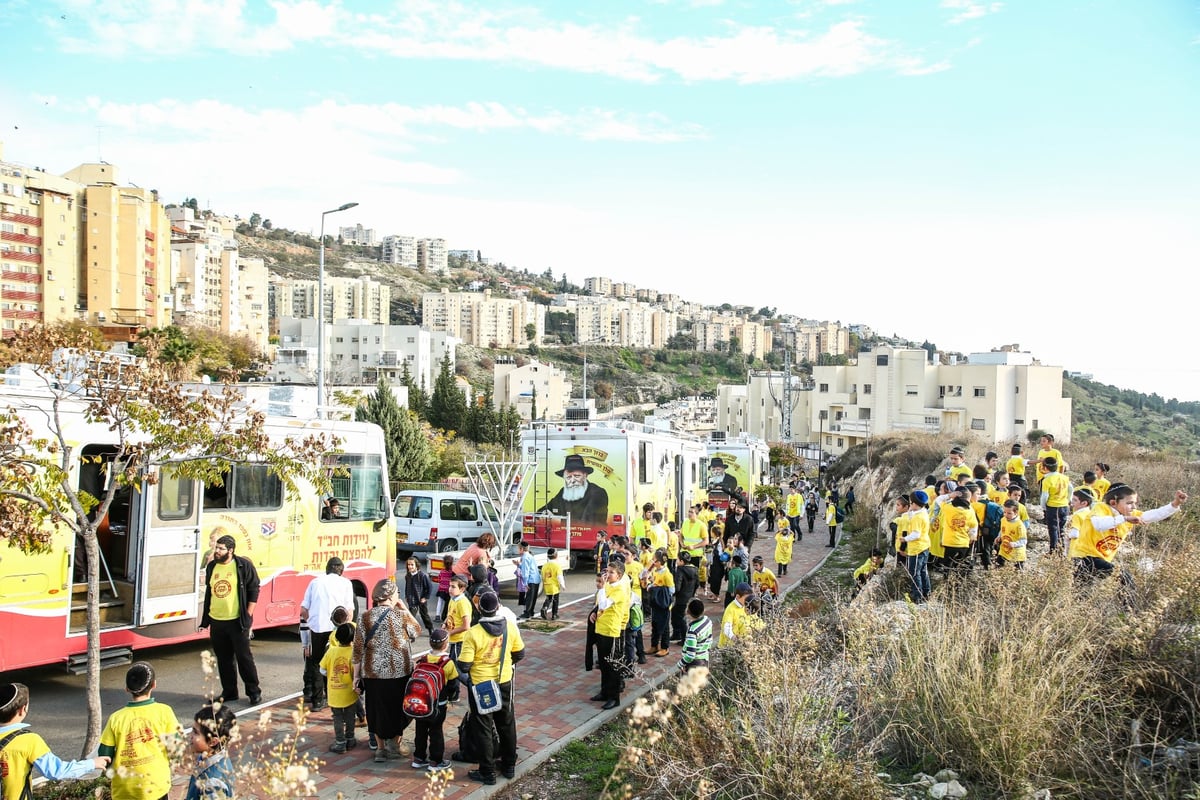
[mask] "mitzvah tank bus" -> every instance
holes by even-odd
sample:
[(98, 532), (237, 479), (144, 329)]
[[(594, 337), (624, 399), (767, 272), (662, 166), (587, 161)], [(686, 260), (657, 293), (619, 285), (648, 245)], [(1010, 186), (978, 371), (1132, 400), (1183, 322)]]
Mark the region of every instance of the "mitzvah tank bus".
[[(100, 569), (101, 661), (106, 666), (129, 662), (133, 650), (195, 639), (207, 634), (196, 629), (204, 595), (204, 569), (216, 539), (228, 533), (237, 541), (236, 554), (250, 559), (258, 570), (262, 587), (254, 618), (254, 628), (296, 625), (305, 589), (334, 555), (341, 558), (358, 595), (365, 597), (371, 585), (396, 571), (393, 534), (387, 522), (390, 506), (382, 430), (372, 423), (267, 417), (266, 429), (273, 442), (319, 434), (337, 440), (336, 452), (328, 455), (333, 485), (327, 497), (300, 479), (297, 499), (290, 499), (280, 480), (259, 463), (237, 463), (226, 473), (223, 486), (201, 484), (152, 467), (158, 474), (140, 489), (121, 488), (99, 528)], [(0, 671), (60, 663), (76, 673), (86, 668), (86, 558), (83, 543), (61, 528), (52, 535), (48, 552), (28, 554), (0, 542)], [(113, 453), (117, 442), (106, 426), (87, 423), (79, 401), (67, 401), (60, 411), (64, 438), (78, 456), (70, 466), (71, 482), (96, 497), (103, 491), (103, 458)], [(48, 408), (49, 394), (28, 388), (0, 385), (0, 409), (14, 408), (41, 439), (50, 435), (42, 409)], [(323, 520), (322, 511), (329, 496), (339, 498), (340, 517)]]

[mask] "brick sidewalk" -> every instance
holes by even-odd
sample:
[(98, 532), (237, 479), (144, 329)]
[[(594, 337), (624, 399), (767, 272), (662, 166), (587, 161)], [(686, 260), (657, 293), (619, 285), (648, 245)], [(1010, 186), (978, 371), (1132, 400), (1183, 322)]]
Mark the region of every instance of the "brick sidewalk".
[[(586, 618), (592, 604), (584, 600), (562, 608), (559, 619), (569, 624), (549, 634), (521, 627), (527, 654), (516, 670), (516, 703), (518, 742), (517, 779), (571, 741), (585, 736), (618, 715), (635, 698), (655, 688), (674, 668), (680, 655), (677, 647), (667, 658), (650, 658), (631, 681), (620, 708), (606, 712), (588, 698), (599, 689), (599, 671), (586, 672), (583, 667)], [(323, 761), (317, 783), (319, 798), (334, 798), (340, 793), (349, 800), (375, 800), (421, 797), (427, 784), (426, 772), (410, 769), (410, 758), (376, 764), (360, 730), (360, 748), (340, 756), (327, 751), (333, 739), (330, 711), (326, 709), (311, 715), (299, 749)], [(785, 591), (797, 585), (833, 551), (825, 546), (829, 532), (820, 520), (813, 533), (794, 545), (790, 573), (780, 584)], [(500, 777), (496, 787), (486, 787), (467, 778), (465, 773), (476, 766), (454, 762), (454, 777), (443, 796), (449, 800), (481, 800), (508, 783)], [(291, 732), (293, 707), (281, 704), (271, 709), (272, 743)], [(445, 725), (447, 757), (457, 749), (457, 729), (465, 703), (465, 699), (451, 706)], [(774, 536), (760, 531), (751, 555), (762, 555), (773, 570)], [(404, 737), (404, 752), (411, 754), (415, 727), (410, 726)], [(170, 798), (178, 800), (185, 795), (186, 782), (171, 789)], [(720, 604), (708, 603), (715, 621), (719, 621)], [(257, 712), (241, 718), (253, 729)]]

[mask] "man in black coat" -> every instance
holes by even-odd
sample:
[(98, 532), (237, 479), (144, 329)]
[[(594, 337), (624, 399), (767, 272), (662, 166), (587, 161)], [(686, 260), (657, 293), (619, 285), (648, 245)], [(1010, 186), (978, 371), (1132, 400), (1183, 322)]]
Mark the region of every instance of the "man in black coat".
[(697, 567), (692, 563), (687, 553), (681, 551), (679, 555), (675, 575), (675, 581), (676, 585), (673, 605), (671, 611), (671, 641), (682, 643), (686, 635), (687, 625), (684, 615), (689, 602), (695, 595), (699, 587), (699, 572)]
[(605, 489), (589, 481), (588, 476), (595, 470), (586, 464), (582, 456), (575, 454), (566, 455), (564, 467), (554, 473), (563, 479), (564, 485), (560, 491), (536, 512), (538, 513), (548, 512), (555, 515), (563, 515), (570, 514), (572, 522), (593, 523), (607, 526), (609, 510), (609, 499)]
[(250, 647), (250, 637), (254, 611), (259, 597), (260, 579), (252, 561), (235, 554), (236, 541), (232, 536), (222, 535), (213, 547), (212, 558), (205, 567), (205, 596), (199, 629), (209, 629), (210, 639), (217, 662), (222, 702), (227, 703), (238, 699), (238, 676), (240, 672), (250, 704), (255, 705), (261, 702), (261, 690), (255, 662)]
[(755, 539), (755, 530), (753, 520), (746, 510), (745, 504), (739, 500), (734, 500), (731, 506), (736, 510), (726, 519), (725, 530), (726, 537), (733, 533), (741, 535), (741, 541), (749, 552)]

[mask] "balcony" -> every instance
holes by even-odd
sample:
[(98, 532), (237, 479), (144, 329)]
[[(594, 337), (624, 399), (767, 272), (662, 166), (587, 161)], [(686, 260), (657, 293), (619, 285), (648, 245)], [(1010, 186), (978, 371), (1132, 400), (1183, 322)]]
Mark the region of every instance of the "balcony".
[(148, 241), (153, 242), (156, 240), (156, 236), (154, 232), (150, 230), (145, 230), (145, 237)]
[(147, 288), (144, 293), (144, 297), (147, 302), (152, 303), (155, 301), (156, 296), (153, 290)]
[(147, 286), (155, 286), (156, 282), (156, 278), (150, 274), (146, 274), (144, 277), (144, 281)]
[(29, 291), (18, 291), (5, 288), (0, 292), (0, 296), (5, 300), (41, 302), (43, 296), (41, 292)]
[(19, 320), (41, 320), (43, 313), (39, 310), (0, 310), (0, 317)]
[(40, 273), (36, 272), (31, 273), (5, 270), (0, 273), (0, 277), (6, 280), (11, 280), (20, 282), (42, 284), (42, 279)]
[(0, 258), (11, 260), (37, 264), (42, 262), (40, 254), (23, 253), (9, 250), (0, 250)]
[(8, 232), (4, 232), (0, 234), (0, 240), (7, 241), (29, 245), (40, 246), (42, 243), (42, 237)]
[(40, 227), (42, 223), (39, 217), (9, 212), (0, 212), (0, 220), (22, 223), (23, 224), (35, 225)]
[(144, 260), (144, 265), (146, 269), (152, 272), (156, 270), (156, 265), (154, 261), (149, 259)]

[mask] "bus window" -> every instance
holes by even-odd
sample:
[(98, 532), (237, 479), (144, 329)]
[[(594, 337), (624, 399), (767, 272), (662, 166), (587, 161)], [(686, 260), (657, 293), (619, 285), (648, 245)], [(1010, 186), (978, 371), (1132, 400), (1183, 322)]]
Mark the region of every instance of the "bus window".
[(279, 477), (271, 473), (266, 465), (256, 464), (235, 464), (223, 477), (223, 484), (210, 483), (205, 485), (203, 506), (204, 510), (225, 509), (248, 510), (276, 510), (282, 507), (283, 493), (282, 482)]
[(335, 521), (356, 520), (377, 520), (387, 510), (382, 501), (385, 495), (382, 460), (379, 454), (338, 454), (333, 462), (331, 480), (331, 497), (339, 499), (343, 514)]
[(190, 518), (192, 514), (192, 479), (184, 478), (164, 472), (160, 477), (158, 487), (158, 503), (157, 516), (160, 521), (171, 521), (184, 520)]

